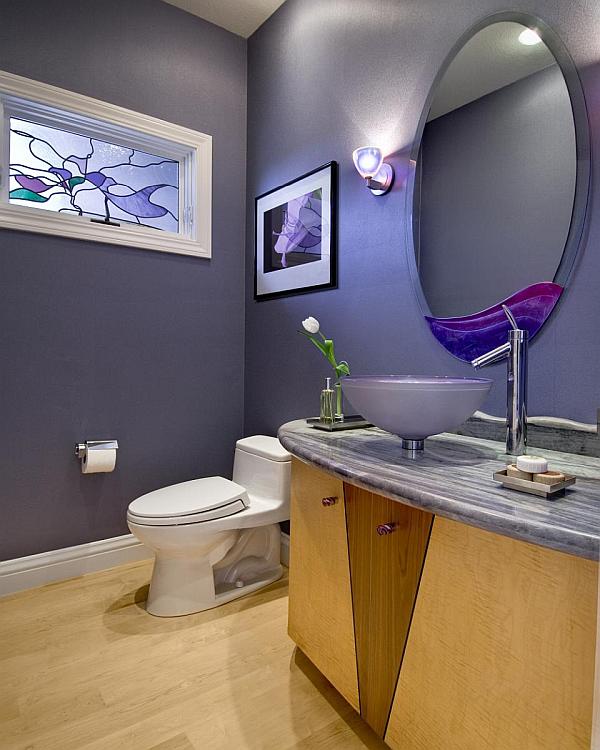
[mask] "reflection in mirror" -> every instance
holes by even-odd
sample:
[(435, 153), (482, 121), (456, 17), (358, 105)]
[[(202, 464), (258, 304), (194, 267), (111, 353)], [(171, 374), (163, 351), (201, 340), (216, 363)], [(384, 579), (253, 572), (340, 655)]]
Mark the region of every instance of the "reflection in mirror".
[[(472, 316), (516, 295), (524, 304), (520, 314), (531, 314), (537, 302), (530, 297), (543, 289), (542, 310), (529, 327), (531, 336), (537, 332), (556, 303), (565, 280), (556, 276), (571, 233), (578, 175), (577, 133), (570, 93), (562, 71), (552, 52), (536, 32), (514, 21), (500, 21), (486, 26), (469, 39), (447, 67), (436, 88), (427, 114), (416, 161), (412, 211), (415, 261), (424, 308), (433, 331), (454, 354), (466, 360), (479, 350), (472, 335), (478, 324)], [(433, 319), (470, 316), (468, 347), (450, 346), (437, 333), (447, 328), (456, 345), (456, 330), (462, 328), (456, 321), (439, 321), (437, 331)], [(506, 321), (501, 313), (496, 319), (492, 311), (501, 344), (505, 338)], [(520, 291), (543, 282), (559, 282), (534, 287), (531, 293)], [(490, 347), (489, 337), (479, 348)]]

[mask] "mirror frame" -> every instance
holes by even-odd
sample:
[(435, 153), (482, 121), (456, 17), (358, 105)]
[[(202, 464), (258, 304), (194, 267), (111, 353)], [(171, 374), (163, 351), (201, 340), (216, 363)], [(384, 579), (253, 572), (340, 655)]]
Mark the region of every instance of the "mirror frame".
[[(413, 287), (424, 318), (435, 318), (429, 307), (420, 279), (416, 261), (414, 237), (414, 195), (418, 156), (429, 112), (440, 83), (451, 63), (469, 40), (484, 28), (495, 23), (509, 21), (536, 29), (558, 64), (565, 80), (572, 106), (576, 141), (576, 180), (572, 214), (567, 240), (553, 282), (565, 288), (570, 281), (582, 242), (586, 222), (589, 199), (591, 175), (591, 151), (589, 117), (584, 93), (577, 69), (565, 45), (552, 28), (539, 18), (527, 13), (507, 11), (486, 16), (469, 28), (450, 49), (433, 81), (424, 104), (409, 157), (405, 199), (406, 237), (409, 271)], [(541, 326), (540, 331), (560, 303), (560, 298)], [(441, 340), (431, 331), (436, 340), (453, 356), (464, 361), (448, 350)]]

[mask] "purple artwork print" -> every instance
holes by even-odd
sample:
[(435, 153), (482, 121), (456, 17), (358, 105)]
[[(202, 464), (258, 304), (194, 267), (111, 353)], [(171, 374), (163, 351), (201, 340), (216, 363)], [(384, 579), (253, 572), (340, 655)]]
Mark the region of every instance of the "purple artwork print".
[(322, 198), (320, 188), (271, 209), (264, 214), (264, 272), (268, 273), (321, 260), (322, 218)]

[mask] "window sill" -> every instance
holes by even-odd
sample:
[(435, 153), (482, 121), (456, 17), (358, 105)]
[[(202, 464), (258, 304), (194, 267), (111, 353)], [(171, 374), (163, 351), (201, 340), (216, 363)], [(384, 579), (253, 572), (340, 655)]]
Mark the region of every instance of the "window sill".
[(71, 217), (63, 217), (36, 209), (9, 206), (0, 206), (0, 228), (46, 234), (68, 238), (126, 246), (163, 252), (211, 258), (210, 246), (204, 248), (200, 242), (171, 233), (157, 230), (155, 231), (123, 224), (117, 227), (92, 222), (85, 219), (79, 221)]

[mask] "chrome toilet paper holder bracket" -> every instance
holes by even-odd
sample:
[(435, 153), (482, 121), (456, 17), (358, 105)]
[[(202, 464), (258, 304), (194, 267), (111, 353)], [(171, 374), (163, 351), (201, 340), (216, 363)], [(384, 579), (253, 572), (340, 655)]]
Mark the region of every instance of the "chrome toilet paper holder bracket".
[(89, 451), (98, 450), (108, 450), (112, 449), (117, 450), (119, 446), (117, 440), (112, 439), (108, 440), (90, 440), (80, 443), (75, 443), (75, 455), (78, 459), (83, 460)]

